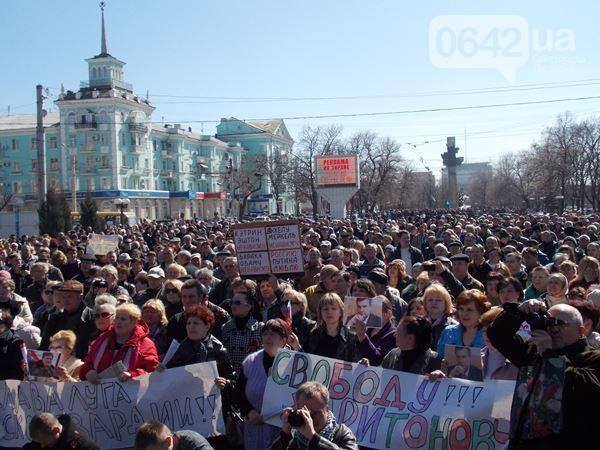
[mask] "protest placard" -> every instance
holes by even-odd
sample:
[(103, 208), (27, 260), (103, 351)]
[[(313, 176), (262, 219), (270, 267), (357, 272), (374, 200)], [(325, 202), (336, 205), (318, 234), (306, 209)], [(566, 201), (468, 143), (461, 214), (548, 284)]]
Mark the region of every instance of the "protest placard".
[(27, 351), (27, 359), (28, 375), (31, 377), (36, 377), (51, 378), (53, 370), (58, 364), (60, 357), (60, 353), (58, 352), (44, 351), (29, 349)]
[(360, 445), (377, 449), (499, 449), (508, 441), (510, 405), (515, 384), (511, 381), (490, 380), (483, 383), (450, 378), (430, 382), (427, 377), (386, 369), (361, 365), (283, 349), (277, 353), (266, 387), (261, 414), (267, 423), (281, 427), (280, 414), (283, 408), (293, 405), (296, 390), (305, 381), (317, 381), (328, 388), (330, 396), (330, 406), (338, 422), (346, 424), (355, 434)]
[(481, 352), (479, 348), (463, 346), (457, 346), (449, 344), (445, 344), (445, 349), (444, 353), (448, 366), (448, 377), (465, 379), (475, 381), (483, 381), (483, 372), (482, 367)]
[(109, 235), (91, 234), (86, 251), (87, 252), (92, 253), (96, 255), (106, 255), (108, 252), (117, 250), (119, 243), (119, 235)]
[(284, 220), (280, 221), (271, 221), (237, 224), (232, 227), (240, 272), (241, 276), (250, 276), (274, 274), (281, 275), (294, 275), (304, 273), (304, 262), (302, 256), (302, 248), (300, 240), (300, 231), (298, 222), (294, 220)]
[(221, 409), (221, 394), (213, 380), (218, 376), (216, 363), (212, 361), (168, 370), (164, 372), (157, 372), (124, 382), (109, 380), (96, 385), (86, 382), (60, 382), (50, 383), (9, 380), (0, 382), (0, 445), (12, 447), (21, 446), (30, 440), (27, 435), (27, 425), (30, 418), (40, 412), (50, 412), (56, 415), (69, 414), (81, 431), (104, 449), (128, 448), (133, 446), (136, 430), (145, 421), (153, 419), (163, 422), (172, 430), (186, 429), (196, 431), (205, 436), (213, 436), (225, 432)]
[(381, 328), (383, 315), (381, 298), (377, 297), (371, 298), (363, 298), (347, 296), (344, 300), (344, 315), (343, 320), (346, 325), (351, 328), (354, 328), (354, 324), (359, 321), (365, 324), (366, 328)]

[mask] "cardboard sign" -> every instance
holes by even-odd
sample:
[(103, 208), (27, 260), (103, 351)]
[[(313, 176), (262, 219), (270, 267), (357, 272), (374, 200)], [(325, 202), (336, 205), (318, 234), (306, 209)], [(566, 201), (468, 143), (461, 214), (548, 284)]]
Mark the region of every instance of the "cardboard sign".
[(136, 431), (143, 422), (152, 419), (165, 423), (171, 430), (187, 429), (195, 431), (206, 437), (222, 434), (225, 430), (221, 408), (221, 392), (213, 381), (218, 375), (215, 361), (211, 361), (154, 373), (123, 382), (116, 379), (104, 380), (96, 385), (87, 382), (54, 382), (50, 383), (10, 380), (0, 382), (0, 442), (2, 446), (20, 447), (29, 441), (27, 426), (32, 415), (42, 412), (50, 412), (57, 416), (64, 413), (69, 414), (81, 432), (105, 449), (132, 448)]
[(106, 235), (92, 234), (89, 240), (86, 252), (90, 252), (96, 255), (105, 255), (111, 251), (115, 251), (118, 249), (119, 241), (119, 235)]
[(280, 275), (295, 275), (304, 273), (304, 265), (300, 235), (299, 223), (294, 220), (285, 220), (284, 221), (258, 222), (238, 224), (232, 227), (240, 272), (241, 276), (252, 276), (273, 274)]
[(399, 450), (418, 449), (475, 449), (498, 450), (506, 445), (509, 435), (510, 406), (515, 385), (512, 381), (489, 380), (484, 383), (448, 378), (431, 382), (427, 377), (378, 367), (371, 367), (284, 349), (279, 349), (267, 381), (261, 414), (267, 423), (281, 427), (280, 413), (286, 407), (293, 406), (295, 393), (304, 381), (317, 381), (328, 389), (330, 397), (329, 405), (338, 423), (344, 423), (354, 432), (358, 444), (364, 447)]

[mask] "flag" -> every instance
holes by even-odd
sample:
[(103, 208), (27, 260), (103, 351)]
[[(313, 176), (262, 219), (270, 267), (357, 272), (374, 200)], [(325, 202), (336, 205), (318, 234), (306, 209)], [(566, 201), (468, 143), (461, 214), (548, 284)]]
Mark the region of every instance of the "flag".
[(291, 327), (292, 323), (292, 318), (291, 303), (289, 299), (282, 307), (283, 318), (286, 323)]

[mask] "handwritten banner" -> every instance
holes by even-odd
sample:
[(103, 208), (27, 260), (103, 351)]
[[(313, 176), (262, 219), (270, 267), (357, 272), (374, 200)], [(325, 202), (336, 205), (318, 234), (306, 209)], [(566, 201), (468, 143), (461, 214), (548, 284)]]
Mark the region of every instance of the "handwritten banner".
[(0, 382), (0, 441), (3, 446), (21, 446), (30, 440), (27, 436), (27, 425), (31, 417), (40, 412), (51, 412), (56, 415), (69, 414), (80, 429), (103, 449), (129, 448), (133, 446), (136, 430), (145, 421), (153, 419), (163, 422), (172, 430), (187, 429), (196, 431), (207, 437), (224, 433), (224, 424), (221, 411), (221, 395), (213, 380), (218, 376), (215, 361), (166, 370), (161, 373), (157, 372), (122, 383), (113, 378), (96, 385), (86, 382), (59, 382), (49, 383), (9, 380)]
[(298, 221), (293, 220), (286, 220), (284, 221), (271, 221), (237, 224), (232, 227), (240, 272), (241, 276), (275, 274), (284, 275), (304, 274), (304, 264), (302, 256), (302, 248), (300, 240), (300, 233)]
[(96, 255), (106, 255), (108, 252), (117, 250), (119, 243), (119, 235), (108, 235), (92, 234), (88, 242), (87, 250), (91, 252)]
[(344, 423), (353, 430), (360, 445), (378, 449), (481, 449), (492, 450), (502, 448), (508, 440), (510, 407), (515, 382), (505, 381), (488, 381), (484, 383), (455, 379), (447, 379), (431, 382), (425, 377), (398, 371), (360, 365), (289, 350), (279, 350), (266, 386), (263, 402), (262, 415), (266, 422), (281, 427), (280, 414), (282, 409), (293, 405), (296, 390), (305, 381), (317, 381), (328, 388), (330, 396), (330, 407), (339, 422)]

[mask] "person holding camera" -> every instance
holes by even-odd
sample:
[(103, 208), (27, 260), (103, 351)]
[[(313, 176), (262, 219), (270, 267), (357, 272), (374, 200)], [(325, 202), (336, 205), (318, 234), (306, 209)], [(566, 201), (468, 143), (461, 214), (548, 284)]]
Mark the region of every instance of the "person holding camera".
[(596, 438), (593, 431), (597, 421), (597, 406), (600, 402), (600, 351), (591, 349), (585, 340), (582, 316), (575, 308), (566, 304), (558, 304), (547, 310), (543, 301), (529, 300), (521, 304), (505, 303), (502, 311), (487, 329), (489, 339), (495, 348), (519, 368), (511, 411), (509, 450), (543, 449), (548, 450), (589, 446)]
[(356, 439), (352, 431), (345, 424), (338, 424), (333, 414), (329, 409), (329, 393), (326, 387), (315, 381), (311, 381), (301, 384), (296, 393), (296, 407), (289, 407), (284, 409), (281, 416), (282, 424), (280, 435), (270, 446), (268, 450), (358, 450)]

